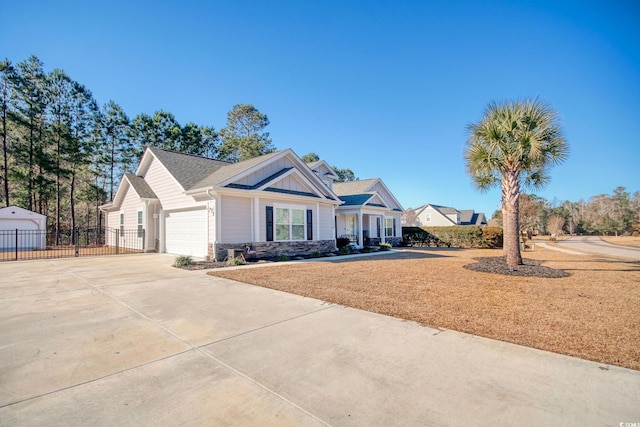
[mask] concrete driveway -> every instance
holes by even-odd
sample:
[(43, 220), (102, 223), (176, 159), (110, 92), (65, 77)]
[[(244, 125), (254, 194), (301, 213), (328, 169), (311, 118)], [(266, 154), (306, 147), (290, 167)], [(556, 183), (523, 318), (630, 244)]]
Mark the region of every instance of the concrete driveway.
[(68, 425), (274, 425), (432, 426), (437, 425), (616, 425), (640, 422), (640, 372), (591, 362), (450, 331), (443, 331), (400, 320), (297, 296), (172, 268), (173, 256), (142, 254), (138, 255), (0, 263), (0, 426)]

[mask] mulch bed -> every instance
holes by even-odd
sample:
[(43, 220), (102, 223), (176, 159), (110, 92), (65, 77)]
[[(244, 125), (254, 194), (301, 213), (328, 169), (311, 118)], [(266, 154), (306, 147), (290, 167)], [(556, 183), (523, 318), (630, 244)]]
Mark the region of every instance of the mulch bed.
[(475, 271), (512, 276), (534, 277), (553, 278), (559, 278), (568, 277), (570, 274), (565, 271), (542, 266), (540, 261), (528, 259), (523, 260), (524, 264), (516, 267), (509, 267), (506, 262), (506, 258), (502, 256), (498, 257), (483, 257), (473, 258), (478, 262), (471, 264), (465, 265), (464, 268)]

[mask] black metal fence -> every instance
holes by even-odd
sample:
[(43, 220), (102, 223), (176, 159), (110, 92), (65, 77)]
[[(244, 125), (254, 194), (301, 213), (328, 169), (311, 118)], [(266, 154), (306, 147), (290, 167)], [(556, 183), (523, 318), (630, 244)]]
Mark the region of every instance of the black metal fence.
[(8, 261), (87, 256), (112, 255), (143, 252), (145, 248), (145, 229), (139, 229), (128, 230), (126, 229), (101, 227), (103, 228), (63, 230), (56, 231), (30, 230), (0, 230), (0, 261)]

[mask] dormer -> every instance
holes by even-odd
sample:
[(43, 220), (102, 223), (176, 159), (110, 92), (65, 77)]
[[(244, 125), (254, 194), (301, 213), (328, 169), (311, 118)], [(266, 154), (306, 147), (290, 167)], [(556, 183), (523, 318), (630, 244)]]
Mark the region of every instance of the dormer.
[(329, 189), (333, 189), (333, 182), (339, 179), (338, 175), (334, 171), (324, 160), (320, 160), (315, 162), (307, 163), (307, 165), (322, 181)]

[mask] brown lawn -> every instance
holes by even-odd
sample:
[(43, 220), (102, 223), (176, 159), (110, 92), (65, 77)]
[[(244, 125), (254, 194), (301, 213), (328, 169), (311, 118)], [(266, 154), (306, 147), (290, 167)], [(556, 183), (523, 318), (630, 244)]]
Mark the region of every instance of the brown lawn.
[(213, 271), (209, 274), (418, 322), (430, 326), (459, 331), (595, 361), (640, 370), (640, 263), (618, 260), (606, 260), (591, 256), (577, 256), (543, 249), (524, 253), (525, 258), (539, 261), (546, 267), (565, 270), (571, 276), (562, 278), (520, 277), (470, 271), (462, 266), (475, 262), (474, 258), (500, 256), (500, 250), (461, 250), (440, 248), (414, 249), (369, 257), (345, 259), (328, 258), (315, 262)]

